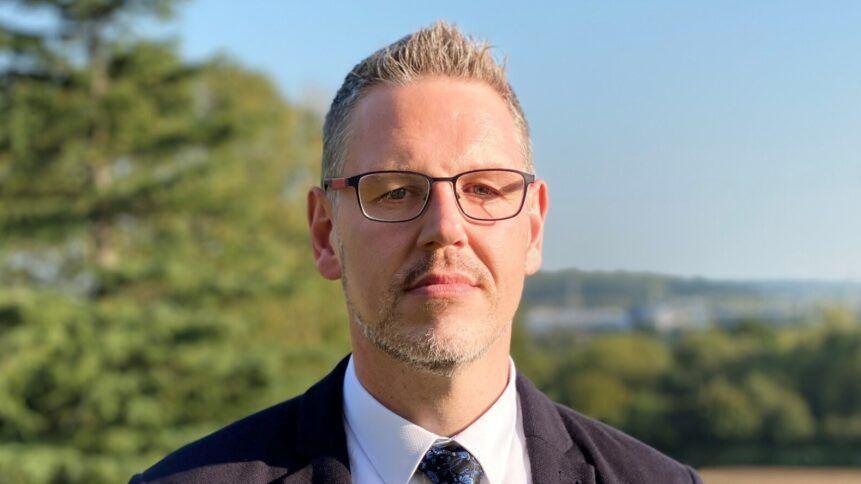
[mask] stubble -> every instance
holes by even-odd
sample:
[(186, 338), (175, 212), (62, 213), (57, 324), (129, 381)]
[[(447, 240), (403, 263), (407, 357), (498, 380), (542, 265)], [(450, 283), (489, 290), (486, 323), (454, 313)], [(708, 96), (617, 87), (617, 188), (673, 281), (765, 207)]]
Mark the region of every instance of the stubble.
[[(367, 340), (394, 359), (414, 368), (450, 378), (461, 368), (481, 358), (505, 332), (505, 324), (498, 316), (499, 303), (497, 292), (484, 291), (484, 297), (489, 299), (488, 309), (485, 314), (464, 321), (456, 329), (448, 328), (447, 332), (433, 324), (417, 324), (397, 309), (405, 296), (405, 288), (433, 269), (449, 271), (454, 270), (471, 275), (477, 279), (481, 287), (487, 289), (490, 277), (486, 269), (476, 263), (462, 259), (448, 260), (440, 253), (429, 253), (416, 264), (406, 270), (395, 273), (388, 287), (378, 298), (378, 311), (372, 315), (363, 315), (351, 297), (351, 286), (347, 274), (351, 271), (343, 270), (341, 279), (348, 312)], [(429, 298), (422, 303), (422, 312), (426, 315), (442, 315), (457, 302), (445, 298)], [(343, 245), (337, 244), (342, 267), (346, 269), (349, 265), (345, 257)]]

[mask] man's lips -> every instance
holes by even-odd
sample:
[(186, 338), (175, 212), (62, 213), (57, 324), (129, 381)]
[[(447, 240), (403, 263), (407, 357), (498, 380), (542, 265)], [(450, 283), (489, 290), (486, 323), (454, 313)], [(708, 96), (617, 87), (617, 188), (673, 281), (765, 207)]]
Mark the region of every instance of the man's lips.
[(407, 292), (414, 295), (435, 296), (453, 295), (466, 293), (478, 289), (477, 285), (475, 281), (464, 274), (456, 273), (431, 273), (421, 278), (408, 288)]

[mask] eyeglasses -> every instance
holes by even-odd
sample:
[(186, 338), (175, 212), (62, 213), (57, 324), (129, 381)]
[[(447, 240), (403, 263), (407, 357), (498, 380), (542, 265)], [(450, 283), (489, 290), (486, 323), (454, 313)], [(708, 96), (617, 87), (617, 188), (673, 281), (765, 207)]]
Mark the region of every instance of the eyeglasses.
[(432, 182), (451, 182), (458, 206), (466, 217), (480, 221), (494, 221), (512, 218), (519, 214), (522, 209), (528, 185), (534, 182), (535, 175), (511, 169), (479, 169), (465, 172), (451, 177), (431, 177), (424, 174), (410, 171), (377, 171), (365, 173), (346, 178), (328, 178), (323, 180), (323, 189), (342, 189), (350, 186), (355, 187), (359, 205), (365, 217), (371, 220), (383, 222), (406, 222), (420, 217), (428, 205)]

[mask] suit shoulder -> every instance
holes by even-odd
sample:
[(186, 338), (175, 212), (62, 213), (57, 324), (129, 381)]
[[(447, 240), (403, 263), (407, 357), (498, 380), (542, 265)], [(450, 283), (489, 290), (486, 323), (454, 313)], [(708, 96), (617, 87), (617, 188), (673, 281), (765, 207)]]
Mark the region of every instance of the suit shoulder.
[(299, 397), (295, 397), (241, 419), (174, 451), (142, 473), (133, 477), (131, 483), (158, 482), (232, 482), (236, 476), (245, 476), (286, 472), (296, 458), (289, 439), (294, 435), (297, 420)]
[(675, 483), (702, 483), (701, 479), (692, 468), (675, 460), (637, 439), (619, 430), (558, 403), (553, 402), (568, 431), (597, 468), (598, 472), (607, 477), (607, 482), (652, 482)]

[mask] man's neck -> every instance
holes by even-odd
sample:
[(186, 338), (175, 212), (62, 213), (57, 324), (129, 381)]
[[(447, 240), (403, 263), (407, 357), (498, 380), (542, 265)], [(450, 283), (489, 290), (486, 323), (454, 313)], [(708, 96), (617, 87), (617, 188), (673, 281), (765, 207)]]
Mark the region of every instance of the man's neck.
[(396, 414), (438, 435), (451, 436), (463, 430), (480, 417), (502, 394), (508, 382), (509, 372), (510, 329), (501, 335), (486, 353), (476, 361), (457, 369), (452, 376), (443, 376), (419, 369), (395, 359), (372, 344), (351, 323), (351, 335), (353, 343), (353, 358), (357, 376), (364, 388), (383, 405)]

